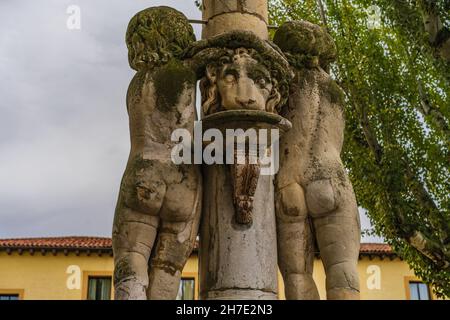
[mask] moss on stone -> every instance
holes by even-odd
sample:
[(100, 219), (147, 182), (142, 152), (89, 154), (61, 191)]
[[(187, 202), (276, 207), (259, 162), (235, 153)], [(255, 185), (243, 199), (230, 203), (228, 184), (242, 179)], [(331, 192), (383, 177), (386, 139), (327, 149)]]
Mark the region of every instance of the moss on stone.
[(267, 63), (270, 70), (278, 73), (280, 78), (292, 78), (288, 62), (282, 51), (277, 46), (270, 42), (261, 39), (253, 33), (248, 31), (233, 31), (213, 37), (209, 39), (198, 41), (192, 44), (184, 54), (184, 58), (189, 59), (193, 67), (202, 74), (205, 67), (212, 62), (227, 54), (227, 49), (236, 49), (240, 48), (253, 49), (261, 56), (261, 60)]
[(128, 27), (126, 35), (126, 42), (129, 52), (129, 62), (131, 67), (136, 70), (141, 70), (147, 68), (152, 68), (167, 63), (172, 57), (179, 58), (183, 52), (195, 39), (193, 29), (188, 20), (181, 12), (169, 7), (163, 6), (148, 8), (136, 14), (131, 20)]
[(186, 86), (195, 86), (196, 78), (195, 74), (191, 69), (186, 67), (182, 62), (172, 58), (165, 66), (158, 69), (153, 76), (157, 98), (157, 108), (162, 111), (169, 111), (178, 101), (183, 88)]
[(284, 52), (293, 66), (297, 68), (308, 68), (317, 66), (319, 64), (325, 69), (329, 64), (335, 60), (336, 56), (336, 47), (332, 38), (324, 29), (319, 26), (306, 21), (292, 21), (284, 24), (279, 28), (275, 34), (274, 39), (275, 44)]
[(329, 97), (330, 102), (334, 104), (337, 104), (343, 106), (344, 104), (344, 93), (342, 89), (339, 86), (333, 79), (329, 78), (327, 82), (325, 84), (324, 91)]
[(277, 84), (277, 88), (281, 96), (281, 100), (275, 108), (277, 109), (286, 103), (288, 96), (289, 84), (293, 77), (292, 71), (287, 59), (281, 50), (272, 42), (263, 40), (253, 33), (249, 31), (231, 31), (211, 38), (195, 42), (186, 51), (183, 57), (200, 78), (204, 76), (206, 67), (211, 64), (217, 64), (221, 57), (228, 56), (236, 49), (243, 48), (254, 51), (252, 57), (266, 67), (270, 73), (272, 78), (276, 80)]
[(136, 275), (131, 266), (130, 267), (131, 262), (127, 256), (120, 258), (120, 260), (115, 264), (114, 277), (114, 283), (118, 284), (119, 283), (125, 279), (132, 277)]

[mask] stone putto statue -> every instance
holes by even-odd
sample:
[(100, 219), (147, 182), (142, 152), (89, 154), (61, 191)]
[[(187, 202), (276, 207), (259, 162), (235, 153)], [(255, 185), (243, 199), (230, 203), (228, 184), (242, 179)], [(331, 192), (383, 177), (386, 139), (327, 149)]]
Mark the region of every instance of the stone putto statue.
[(173, 9), (166, 7), (148, 8), (137, 14), (130, 22), (127, 33), (126, 40), (129, 51), (130, 66), (137, 72), (130, 84), (127, 96), (127, 105), (130, 122), (131, 150), (127, 166), (122, 181), (115, 215), (113, 231), (113, 245), (115, 265), (114, 278), (116, 299), (176, 299), (182, 270), (192, 251), (197, 236), (201, 209), (202, 189), (202, 181), (199, 168), (188, 164), (175, 165), (171, 159), (171, 150), (174, 144), (171, 140), (172, 131), (178, 128), (184, 128), (193, 131), (195, 116), (195, 101), (196, 79), (194, 72), (180, 59), (184, 49), (195, 40), (192, 28), (184, 15)]
[(290, 86), (289, 102), (281, 114), (292, 122), (292, 129), (280, 139), (280, 170), (276, 178), (276, 205), (278, 248), (278, 262), (285, 284), (287, 299), (319, 299), (318, 291), (312, 277), (314, 255), (317, 248), (325, 268), (327, 299), (359, 299), (359, 282), (357, 270), (360, 239), (360, 224), (355, 195), (340, 157), (343, 143), (344, 126), (343, 109), (343, 92), (325, 71), (336, 56), (336, 48), (330, 36), (319, 26), (303, 21), (287, 22), (276, 31), (274, 41), (285, 53), (295, 72), (295, 77)]

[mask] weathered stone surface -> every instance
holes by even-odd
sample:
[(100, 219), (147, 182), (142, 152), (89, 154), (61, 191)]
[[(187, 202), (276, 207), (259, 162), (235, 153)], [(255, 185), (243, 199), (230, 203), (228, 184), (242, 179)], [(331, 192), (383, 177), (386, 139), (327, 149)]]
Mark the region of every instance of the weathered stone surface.
[(243, 30), (252, 32), (262, 39), (268, 39), (269, 37), (267, 26), (266, 22), (262, 20), (258, 17), (250, 14), (237, 12), (226, 15), (220, 15), (213, 18), (208, 21), (207, 27), (203, 28), (202, 34), (204, 38), (208, 38), (219, 35), (228, 32), (223, 30), (234, 31), (241, 31)]
[[(312, 269), (314, 246), (316, 241), (326, 272), (327, 299), (359, 299), (359, 281), (356, 267), (359, 253), (360, 233), (359, 217), (354, 193), (340, 158), (343, 141), (344, 125), (341, 90), (321, 67), (326, 67), (334, 56), (334, 47), (320, 29), (308, 23), (298, 22), (281, 27), (275, 38), (276, 43), (287, 52), (286, 54), (296, 68), (295, 80), (291, 83), (289, 103), (281, 114), (292, 122), (293, 128), (280, 139), (280, 170), (276, 179), (276, 200), (279, 264), (285, 283), (287, 299), (317, 299), (318, 295), (312, 277)], [(302, 63), (314, 56), (318, 64)]]
[(203, 30), (202, 38), (206, 39), (220, 34), (234, 30), (247, 31), (252, 31), (261, 38), (267, 40), (268, 36), (267, 24), (268, 22), (268, 11), (267, 0), (229, 0), (225, 1), (209, 0), (203, 0), (203, 20), (208, 21)]
[(146, 9), (139, 13), (131, 20), (127, 35), (127, 42), (130, 52), (130, 66), (138, 71), (130, 84), (127, 96), (127, 107), (130, 120), (131, 150), (127, 166), (122, 181), (115, 216), (113, 230), (113, 245), (115, 264), (115, 298), (123, 300), (134, 299), (175, 299), (182, 269), (192, 251), (198, 231), (201, 207), (202, 189), (202, 181), (199, 168), (192, 165), (175, 165), (171, 159), (171, 151), (174, 144), (171, 140), (172, 131), (183, 127), (192, 133), (195, 119), (195, 98), (196, 80), (195, 73), (178, 58), (181, 52), (194, 40), (192, 30), (186, 18), (176, 10), (164, 7)]
[(336, 204), (335, 193), (330, 179), (322, 179), (313, 181), (307, 185), (306, 190), (306, 202), (308, 206), (311, 216), (316, 217), (326, 214), (336, 209)]
[(274, 41), (286, 55), (291, 65), (296, 68), (321, 66), (325, 71), (328, 65), (336, 59), (336, 47), (334, 42), (330, 35), (321, 27), (306, 21), (290, 21), (279, 27), (274, 37)]
[(234, 109), (250, 109), (263, 110), (277, 113), (287, 100), (289, 84), (292, 74), (288, 63), (282, 52), (276, 46), (269, 42), (261, 39), (251, 32), (245, 31), (232, 31), (209, 39), (200, 41), (192, 45), (185, 55), (194, 70), (196, 70), (197, 76), (202, 77), (201, 84), (203, 112), (205, 115), (220, 111)]
[[(203, 18), (207, 20), (215, 16), (237, 12), (251, 14), (257, 16), (261, 19), (267, 22), (268, 20), (268, 11), (267, 0), (228, 0), (224, 1), (210, 0), (203, 0)], [(229, 30), (224, 28), (225, 30)]]
[(152, 68), (166, 63), (172, 58), (179, 58), (186, 47), (190, 44), (195, 41), (195, 37), (192, 26), (187, 22), (187, 18), (180, 12), (166, 6), (149, 8), (138, 13), (132, 18), (129, 24), (126, 35), (126, 41), (130, 66), (137, 71), (147, 68)]
[(202, 299), (277, 299), (277, 275), (275, 223), (273, 189), (273, 176), (261, 176), (258, 181), (253, 204), (253, 221), (251, 226), (241, 225), (234, 220), (235, 210), (233, 203), (233, 188), (228, 165), (204, 166), (204, 193), (203, 212), (200, 242), (200, 294)]
[[(185, 56), (192, 58), (191, 63), (199, 75), (205, 74), (200, 83), (200, 87), (202, 95), (202, 115), (208, 115), (235, 110), (253, 110), (274, 113), (278, 112), (287, 99), (288, 85), (291, 75), (289, 67), (283, 55), (272, 45), (249, 32), (235, 31), (195, 44)], [(248, 163), (244, 165), (235, 164), (231, 167), (232, 181), (234, 188), (233, 199), (237, 212), (236, 217), (238, 221), (244, 224), (250, 224), (252, 220), (254, 193), (260, 172), (259, 163), (252, 164)], [(234, 123), (229, 123), (229, 129), (243, 129), (236, 120)], [(259, 126), (255, 121), (254, 127)], [(247, 153), (246, 158), (250, 159)]]
[(257, 16), (261, 17), (264, 21), (268, 22), (268, 8), (267, 1), (265, 0), (258, 0), (254, 1), (240, 0), (242, 11), (257, 15)]
[[(244, 133), (240, 135), (246, 142), (246, 148), (244, 151), (242, 146), (238, 147), (236, 141), (229, 141), (226, 139), (222, 140), (221, 150), (231, 150), (228, 148), (233, 148), (234, 152), (234, 164), (230, 165), (230, 169), (233, 186), (233, 201), (236, 211), (235, 216), (238, 223), (250, 225), (252, 223), (253, 215), (253, 204), (257, 183), (260, 175), (261, 163), (259, 162), (258, 153), (262, 151), (259, 145), (258, 132), (262, 129), (266, 131), (267, 135), (267, 144), (264, 149), (272, 147), (272, 136), (281, 134), (291, 129), (291, 123), (279, 115), (263, 111), (242, 109), (238, 110), (221, 111), (202, 118), (203, 131), (211, 129), (219, 130), (225, 137), (228, 129), (240, 129)], [(225, 153), (220, 153), (219, 156), (223, 159), (223, 163), (227, 163)], [(239, 153), (244, 159), (246, 163), (239, 163)], [(251, 134), (247, 135), (250, 129), (254, 130), (254, 138)], [(217, 145), (217, 141), (204, 144), (207, 145), (212, 144)], [(253, 157), (253, 162), (249, 159)]]
[(238, 10), (238, 0), (219, 1), (211, 0), (204, 0), (202, 5), (202, 9), (203, 19), (207, 20), (213, 17), (214, 16), (226, 13), (235, 12), (239, 11)]
[[(258, 164), (231, 165), (213, 165), (204, 167), (204, 206), (200, 238), (200, 290), (202, 299), (276, 299), (277, 287), (276, 236), (273, 190), (273, 176), (258, 176)], [(208, 21), (203, 30), (203, 40), (193, 46), (186, 54), (201, 80), (203, 113), (207, 116), (204, 123), (216, 117), (226, 119), (229, 112), (243, 112), (243, 118), (218, 125), (220, 129), (247, 129), (249, 123), (245, 113), (271, 114), (266, 111), (277, 113), (287, 99), (288, 85), (291, 76), (288, 63), (280, 50), (267, 41), (267, 0), (237, 1), (214, 1), (204, 0), (204, 19)], [(263, 119), (255, 119), (252, 127), (271, 126), (273, 119), (269, 119), (269, 124)]]

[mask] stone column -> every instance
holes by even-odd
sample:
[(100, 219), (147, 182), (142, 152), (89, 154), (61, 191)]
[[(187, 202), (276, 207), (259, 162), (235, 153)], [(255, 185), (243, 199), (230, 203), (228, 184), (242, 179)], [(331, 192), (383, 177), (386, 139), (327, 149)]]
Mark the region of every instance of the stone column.
[(200, 285), (201, 299), (277, 299), (277, 254), (274, 203), (273, 176), (260, 176), (255, 196), (253, 214), (253, 224), (249, 226), (237, 224), (234, 219), (235, 213), (232, 196), (233, 191), (230, 170), (224, 165), (215, 165), (213, 166), (205, 166), (204, 175), (205, 190), (204, 195), (203, 220), (201, 228), (200, 265)]
[(268, 40), (268, 31), (267, 27), (268, 21), (268, 9), (267, 0), (203, 0), (203, 20), (208, 22), (203, 29), (202, 38), (207, 39), (219, 34), (234, 30), (247, 31), (251, 31), (264, 40)]
[[(229, 165), (205, 165), (203, 169), (204, 179), (204, 197), (202, 213), (202, 223), (200, 231), (200, 246), (199, 250), (200, 268), (200, 299), (248, 299), (252, 300), (261, 299), (277, 299), (277, 255), (273, 176), (260, 175), (254, 196), (252, 219), (252, 224), (241, 224), (236, 221), (235, 216), (236, 208), (233, 202), (233, 182)], [(214, 36), (235, 30), (246, 31), (251, 31), (264, 40), (268, 39), (267, 22), (267, 0), (204, 0), (204, 19), (208, 21), (203, 30), (203, 38), (208, 39)]]

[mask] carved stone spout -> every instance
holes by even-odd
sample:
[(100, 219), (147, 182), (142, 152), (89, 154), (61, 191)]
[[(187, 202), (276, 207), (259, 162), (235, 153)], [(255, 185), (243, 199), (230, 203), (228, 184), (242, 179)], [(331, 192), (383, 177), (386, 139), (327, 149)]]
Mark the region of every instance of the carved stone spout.
[[(233, 195), (233, 201), (235, 206), (236, 212), (235, 218), (237, 223), (247, 225), (251, 224), (253, 220), (252, 217), (254, 197), (260, 174), (260, 164), (257, 158), (257, 154), (250, 154), (251, 150), (243, 150), (243, 154), (239, 154), (239, 150), (235, 150), (234, 157), (234, 165), (231, 165), (231, 172), (234, 192)], [(244, 158), (245, 164), (238, 164), (239, 159), (240, 157)], [(253, 164), (250, 162), (251, 158), (255, 158), (256, 162)]]

